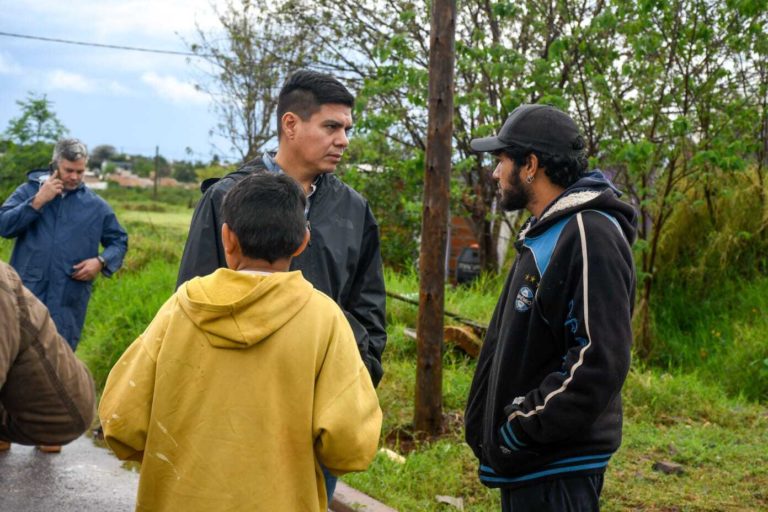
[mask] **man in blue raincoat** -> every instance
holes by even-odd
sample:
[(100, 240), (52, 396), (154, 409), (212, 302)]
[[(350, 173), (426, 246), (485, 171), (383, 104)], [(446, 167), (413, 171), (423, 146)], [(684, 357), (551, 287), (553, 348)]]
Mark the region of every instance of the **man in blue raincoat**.
[[(16, 189), (0, 208), (0, 236), (16, 239), (10, 263), (21, 277), (24, 284), (47, 306), (59, 332), (74, 350), (79, 342), (93, 281), (99, 273), (109, 277), (121, 267), (127, 248), (127, 233), (119, 223), (111, 207), (101, 198), (84, 185), (83, 178), (88, 157), (86, 145), (76, 139), (61, 139), (55, 146), (50, 168), (28, 172), (27, 182)], [(100, 244), (104, 249), (100, 254)]]

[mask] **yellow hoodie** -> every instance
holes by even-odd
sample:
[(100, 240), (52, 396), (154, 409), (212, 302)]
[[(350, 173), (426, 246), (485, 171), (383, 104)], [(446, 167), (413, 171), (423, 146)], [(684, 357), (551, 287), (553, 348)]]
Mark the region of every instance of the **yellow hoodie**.
[(382, 416), (371, 380), (361, 360), (352, 332), (339, 307), (305, 280), (299, 272), (281, 272), (266, 276), (220, 269), (213, 274), (186, 282), (162, 307), (146, 330), (126, 351), (110, 372), (98, 411), (107, 442), (120, 459), (143, 460), (136, 509), (158, 511), (320, 511), (328, 507), (319, 460), (335, 474), (364, 470), (374, 457), (380, 433)]

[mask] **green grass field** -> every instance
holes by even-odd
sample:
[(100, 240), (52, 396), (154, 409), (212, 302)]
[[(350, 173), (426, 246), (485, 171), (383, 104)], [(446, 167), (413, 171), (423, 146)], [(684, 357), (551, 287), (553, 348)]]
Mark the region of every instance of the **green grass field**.
[[(635, 362), (624, 391), (625, 424), (623, 445), (608, 468), (603, 496), (603, 510), (683, 511), (768, 510), (768, 349), (768, 322), (760, 312), (768, 310), (768, 277), (747, 282), (735, 282), (717, 297), (688, 297), (683, 291), (664, 298), (654, 316), (661, 349), (649, 367)], [(172, 204), (152, 202), (141, 196), (125, 199), (117, 193), (109, 199), (130, 234), (130, 246), (124, 269), (111, 279), (97, 280), (78, 354), (88, 364), (100, 388), (113, 362), (143, 329), (174, 289), (177, 268), (191, 212), (185, 195)], [(443, 388), (445, 413), (452, 427), (442, 440), (416, 446), (401, 464), (379, 454), (368, 472), (344, 476), (343, 481), (402, 511), (450, 511), (436, 500), (437, 495), (462, 497), (467, 511), (498, 511), (498, 492), (484, 488), (476, 478), (476, 461), (462, 440), (461, 417), (476, 362), (454, 348), (445, 351)], [(412, 420), (416, 346), (403, 332), (403, 328), (416, 326), (416, 307), (390, 300), (388, 304), (389, 342), (383, 359), (386, 374), (378, 389), (384, 416), (383, 441), (396, 432), (408, 431)], [(446, 309), (483, 323), (490, 319), (504, 276), (483, 279), (470, 288), (446, 289)], [(418, 292), (416, 275), (386, 272), (387, 289), (408, 295)], [(668, 475), (652, 470), (654, 462), (671, 461), (682, 465), (683, 474)], [(7, 261), (12, 243), (0, 240), (0, 257)], [(385, 445), (397, 452), (405, 447), (394, 442)]]

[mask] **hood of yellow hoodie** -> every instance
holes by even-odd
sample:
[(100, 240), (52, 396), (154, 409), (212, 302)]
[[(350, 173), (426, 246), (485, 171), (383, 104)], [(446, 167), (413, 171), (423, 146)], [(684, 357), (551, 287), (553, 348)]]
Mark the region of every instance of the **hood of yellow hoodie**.
[(307, 303), (313, 292), (313, 286), (303, 278), (301, 272), (278, 272), (268, 275), (262, 275), (219, 268), (214, 274), (189, 280), (179, 288), (177, 295), (181, 307), (196, 326), (203, 331), (211, 345), (221, 348), (238, 349), (247, 348), (265, 339), (295, 316)]

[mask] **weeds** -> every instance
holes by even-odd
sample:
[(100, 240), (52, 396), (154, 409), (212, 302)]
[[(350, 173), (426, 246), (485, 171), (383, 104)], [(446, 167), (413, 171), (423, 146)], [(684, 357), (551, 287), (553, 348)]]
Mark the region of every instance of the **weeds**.
[(668, 371), (696, 372), (704, 380), (714, 382), (732, 396), (744, 396), (750, 399), (764, 401), (768, 400), (768, 320), (764, 313), (768, 308), (768, 277), (759, 277), (752, 280), (723, 279), (720, 286), (708, 293), (703, 293), (699, 290), (670, 286), (656, 304), (656, 317), (655, 324), (657, 347), (652, 363)]

